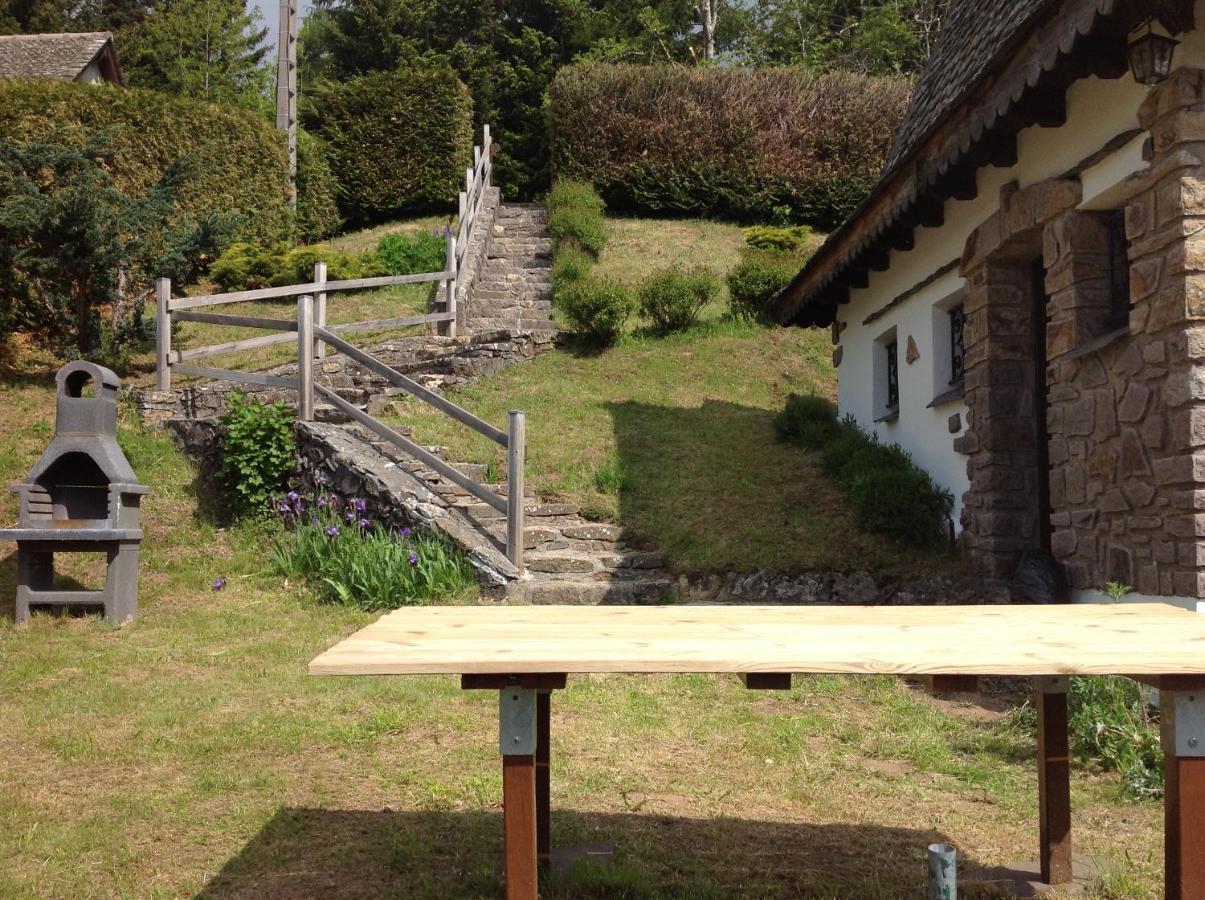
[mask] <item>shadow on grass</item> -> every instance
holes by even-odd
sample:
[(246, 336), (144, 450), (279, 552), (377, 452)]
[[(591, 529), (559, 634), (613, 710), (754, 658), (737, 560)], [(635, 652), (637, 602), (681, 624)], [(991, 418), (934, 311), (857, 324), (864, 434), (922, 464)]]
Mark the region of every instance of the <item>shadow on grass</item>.
[[(541, 898), (688, 898), (783, 897), (900, 898), (924, 895), (924, 859), (927, 845), (947, 839), (934, 830), (840, 824), (799, 824), (726, 818), (700, 819), (653, 815), (560, 812), (553, 810), (553, 843), (558, 845), (615, 841), (617, 853), (612, 867), (592, 866), (543, 879)], [(499, 897), (503, 889), (501, 817), (499, 812), (367, 811), (282, 808), (198, 895), (205, 898), (286, 898), (335, 897), (462, 898)], [(974, 861), (960, 859), (960, 866), (972, 866)]]

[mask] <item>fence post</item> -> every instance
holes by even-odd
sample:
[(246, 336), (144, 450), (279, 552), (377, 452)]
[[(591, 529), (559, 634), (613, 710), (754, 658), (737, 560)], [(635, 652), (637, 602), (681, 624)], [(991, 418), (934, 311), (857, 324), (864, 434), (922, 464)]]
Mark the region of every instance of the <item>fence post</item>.
[(524, 499), (525, 489), (525, 413), (519, 410), (511, 410), (509, 414), (508, 445), (507, 553), (508, 557), (522, 573), (524, 569), (524, 541), (525, 519)]
[[(314, 282), (319, 286), (315, 295), (314, 314), (314, 323), (321, 328), (325, 328), (327, 324), (327, 294), (325, 290), (325, 284), (327, 280), (327, 263), (318, 261), (314, 266)], [(319, 339), (315, 344), (314, 357), (321, 360), (325, 355), (327, 345)]]
[(488, 189), (491, 185), (491, 152), (492, 144), (490, 127), (488, 123), (483, 126), (483, 136), (482, 151), (485, 158), (485, 164), (483, 170), (483, 189)]
[(297, 418), (301, 421), (312, 421), (314, 416), (313, 403), (314, 341), (313, 296), (301, 294), (298, 298), (298, 353)]
[(156, 391), (166, 391), (171, 389), (170, 355), (171, 349), (171, 322), (169, 306), (171, 295), (171, 282), (169, 278), (161, 277), (156, 279), (155, 287), (156, 295)]
[(465, 192), (471, 197), (472, 195), (473, 181), (473, 168), (466, 168), (465, 173)]
[(446, 284), (446, 305), (445, 312), (452, 315), (452, 319), (442, 324), (446, 327), (440, 329), (441, 333), (453, 338), (457, 337), (457, 297), (459, 273), (457, 266), (457, 246), (456, 237), (448, 227), (445, 231), (446, 245), (446, 258), (445, 269), (452, 274)]

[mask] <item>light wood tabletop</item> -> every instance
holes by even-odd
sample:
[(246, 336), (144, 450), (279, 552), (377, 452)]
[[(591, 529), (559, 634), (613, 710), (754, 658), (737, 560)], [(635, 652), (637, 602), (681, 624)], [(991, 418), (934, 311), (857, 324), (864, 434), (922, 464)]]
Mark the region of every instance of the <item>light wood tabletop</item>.
[(313, 675), (604, 673), (869, 673), (903, 675), (981, 674), (1022, 676), (1076, 674), (1170, 675), (1205, 674), (1205, 617), (1167, 604), (1119, 604), (1115, 605), (863, 607), (713, 606), (620, 607), (518, 606), (405, 608), (389, 613), (315, 658), (308, 668)]

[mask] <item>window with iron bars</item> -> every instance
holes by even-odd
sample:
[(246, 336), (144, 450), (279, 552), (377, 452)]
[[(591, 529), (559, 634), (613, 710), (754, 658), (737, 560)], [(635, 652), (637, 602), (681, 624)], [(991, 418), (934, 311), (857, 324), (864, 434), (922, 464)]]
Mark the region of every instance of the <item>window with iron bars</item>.
[(963, 383), (965, 372), (964, 330), (965, 322), (965, 314), (963, 305), (958, 305), (949, 310), (950, 332), (950, 373), (949, 385), (955, 386)]
[(888, 410), (894, 410), (898, 408), (899, 402), (898, 344), (895, 340), (884, 346), (886, 354), (887, 404)]

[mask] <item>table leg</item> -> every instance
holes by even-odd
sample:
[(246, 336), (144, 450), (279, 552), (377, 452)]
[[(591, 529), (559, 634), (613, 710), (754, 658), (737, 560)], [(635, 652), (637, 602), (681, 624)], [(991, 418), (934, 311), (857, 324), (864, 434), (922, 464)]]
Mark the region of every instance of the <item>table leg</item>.
[(1073, 880), (1072, 864), (1069, 741), (1068, 737), (1067, 676), (1034, 678), (1038, 725), (1037, 743), (1040, 828), (1040, 876), (1043, 883), (1054, 885), (1067, 883)]
[(1162, 691), (1161, 696), (1161, 717), (1165, 772), (1165, 895), (1168, 900), (1205, 900), (1205, 693)]
[(536, 696), (536, 741), (535, 764), (535, 787), (537, 850), (540, 863), (544, 865), (548, 864), (551, 848), (550, 784), (550, 708), (551, 690), (540, 690)]
[(503, 763), (503, 800), (506, 894), (507, 900), (538, 900), (536, 783), (536, 691), (530, 688), (508, 687), (499, 691), (500, 750)]

